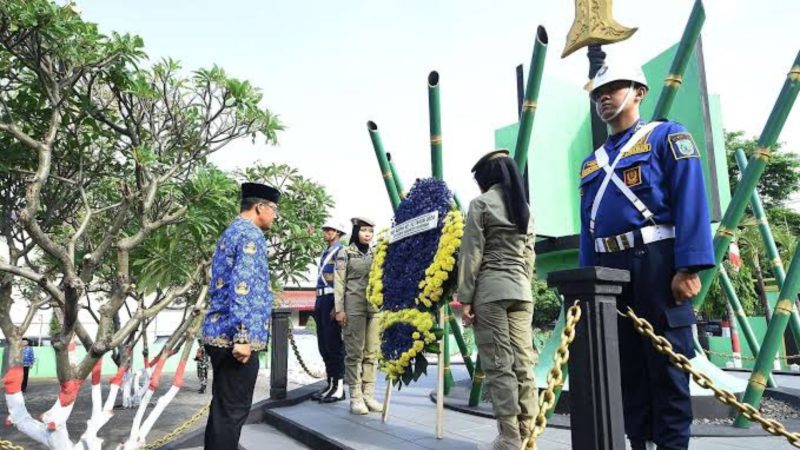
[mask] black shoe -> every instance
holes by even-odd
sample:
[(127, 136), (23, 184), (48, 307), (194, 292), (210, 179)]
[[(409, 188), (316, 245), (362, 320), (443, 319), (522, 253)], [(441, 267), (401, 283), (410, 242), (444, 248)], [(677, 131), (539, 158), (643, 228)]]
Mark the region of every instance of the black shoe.
[(339, 379), (333, 379), (332, 387), (324, 397), (319, 401), (322, 403), (331, 403), (341, 401), (345, 399), (346, 397), (343, 380)]
[(200, 388), (198, 391), (199, 394), (204, 394), (205, 392), (205, 388)]
[(327, 393), (331, 388), (333, 379), (329, 376), (327, 379), (327, 384), (324, 388), (319, 391), (314, 393), (311, 397), (312, 400), (316, 401), (320, 401)]

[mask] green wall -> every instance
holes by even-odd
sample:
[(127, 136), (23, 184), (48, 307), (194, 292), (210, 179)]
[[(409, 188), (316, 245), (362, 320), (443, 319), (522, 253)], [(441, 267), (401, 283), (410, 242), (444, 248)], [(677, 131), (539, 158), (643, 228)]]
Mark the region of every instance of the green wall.
[[(579, 233), (580, 219), (577, 203), (580, 166), (583, 159), (592, 148), (588, 110), (589, 102), (586, 92), (572, 84), (556, 79), (544, 77), (532, 130), (532, 136), (528, 159), (529, 163), (529, 178), (532, 210), (534, 215), (536, 232), (538, 236), (561, 237)], [(497, 148), (507, 148), (514, 153), (518, 124), (513, 124), (495, 131), (495, 143)]]

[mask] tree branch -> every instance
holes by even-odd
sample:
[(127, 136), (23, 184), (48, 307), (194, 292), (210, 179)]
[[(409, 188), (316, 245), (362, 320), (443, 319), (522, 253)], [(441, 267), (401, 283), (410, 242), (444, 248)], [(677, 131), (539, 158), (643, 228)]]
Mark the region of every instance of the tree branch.
[(75, 255), (75, 247), (77, 242), (86, 230), (91, 220), (93, 213), (84, 189), (83, 186), (79, 186), (80, 194), (84, 204), (84, 207), (86, 211), (84, 219), (79, 227), (70, 239), (68, 244), (67, 251), (70, 259), (74, 261)]
[(44, 145), (40, 142), (25, 133), (18, 127), (14, 124), (10, 123), (0, 123), (0, 131), (4, 131), (8, 133), (25, 145), (33, 150), (39, 151), (43, 149)]
[(125, 198), (120, 205), (120, 208), (114, 221), (105, 234), (100, 243), (93, 252), (85, 257), (81, 269), (81, 277), (84, 282), (88, 283), (92, 278), (96, 269), (99, 265), (100, 261), (110, 248), (114, 240), (127, 222), (127, 215), (130, 204)]
[(62, 304), (65, 302), (63, 293), (57, 286), (52, 283), (43, 275), (24, 268), (10, 265), (4, 262), (0, 261), (0, 272), (5, 272), (28, 279), (36, 283), (40, 286), (57, 301)]
[(142, 228), (134, 235), (123, 239), (118, 242), (117, 247), (122, 250), (129, 250), (140, 244), (142, 242), (154, 231), (164, 226), (176, 223), (182, 220), (189, 208), (182, 206), (172, 213), (167, 215), (160, 219), (153, 222), (146, 222)]

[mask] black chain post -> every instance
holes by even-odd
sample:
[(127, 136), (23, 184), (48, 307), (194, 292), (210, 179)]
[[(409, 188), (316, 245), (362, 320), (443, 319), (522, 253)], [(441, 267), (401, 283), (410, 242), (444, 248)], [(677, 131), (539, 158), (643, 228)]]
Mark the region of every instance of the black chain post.
[(270, 399), (281, 400), (287, 398), (288, 370), (288, 337), (290, 322), (291, 308), (275, 308), (272, 312), (271, 343), (270, 390)]
[(555, 287), (564, 298), (565, 309), (578, 299), (582, 312), (582, 319), (577, 323), (575, 340), (570, 348), (569, 369), (569, 395), (572, 447), (581, 450), (624, 450), (625, 446), (617, 324), (617, 299), (622, 293), (623, 285), (630, 281), (629, 271), (599, 267), (587, 267), (549, 273), (547, 279), (549, 287)]

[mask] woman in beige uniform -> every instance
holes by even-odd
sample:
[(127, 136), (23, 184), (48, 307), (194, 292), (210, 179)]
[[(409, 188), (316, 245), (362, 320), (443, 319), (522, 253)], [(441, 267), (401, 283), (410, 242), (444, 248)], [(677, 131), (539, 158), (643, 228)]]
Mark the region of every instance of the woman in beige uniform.
[(531, 290), (531, 279), (534, 262), (534, 236), (532, 222), (519, 171), (505, 148), (491, 152), (479, 160), (472, 170), (482, 193), (470, 203), (460, 250), (458, 300), (463, 304), (462, 319), (465, 325), (474, 324), (475, 338), (498, 426), (499, 434), (492, 444), (494, 450), (518, 449), (530, 435), (532, 420), (538, 409), (536, 387), (533, 374), (534, 354), (531, 333), (533, 308)]
[(379, 345), (379, 326), (376, 314), (378, 310), (366, 301), (366, 289), (374, 252), (370, 247), (374, 232), (374, 223), (368, 219), (357, 217), (352, 219), (353, 226), (349, 246), (337, 254), (334, 284), (335, 290), (335, 318), (343, 326), (343, 338), (345, 349), (345, 381), (349, 387), (351, 402), (351, 413), (360, 415), (382, 411), (382, 404), (374, 400), (374, 395)]

